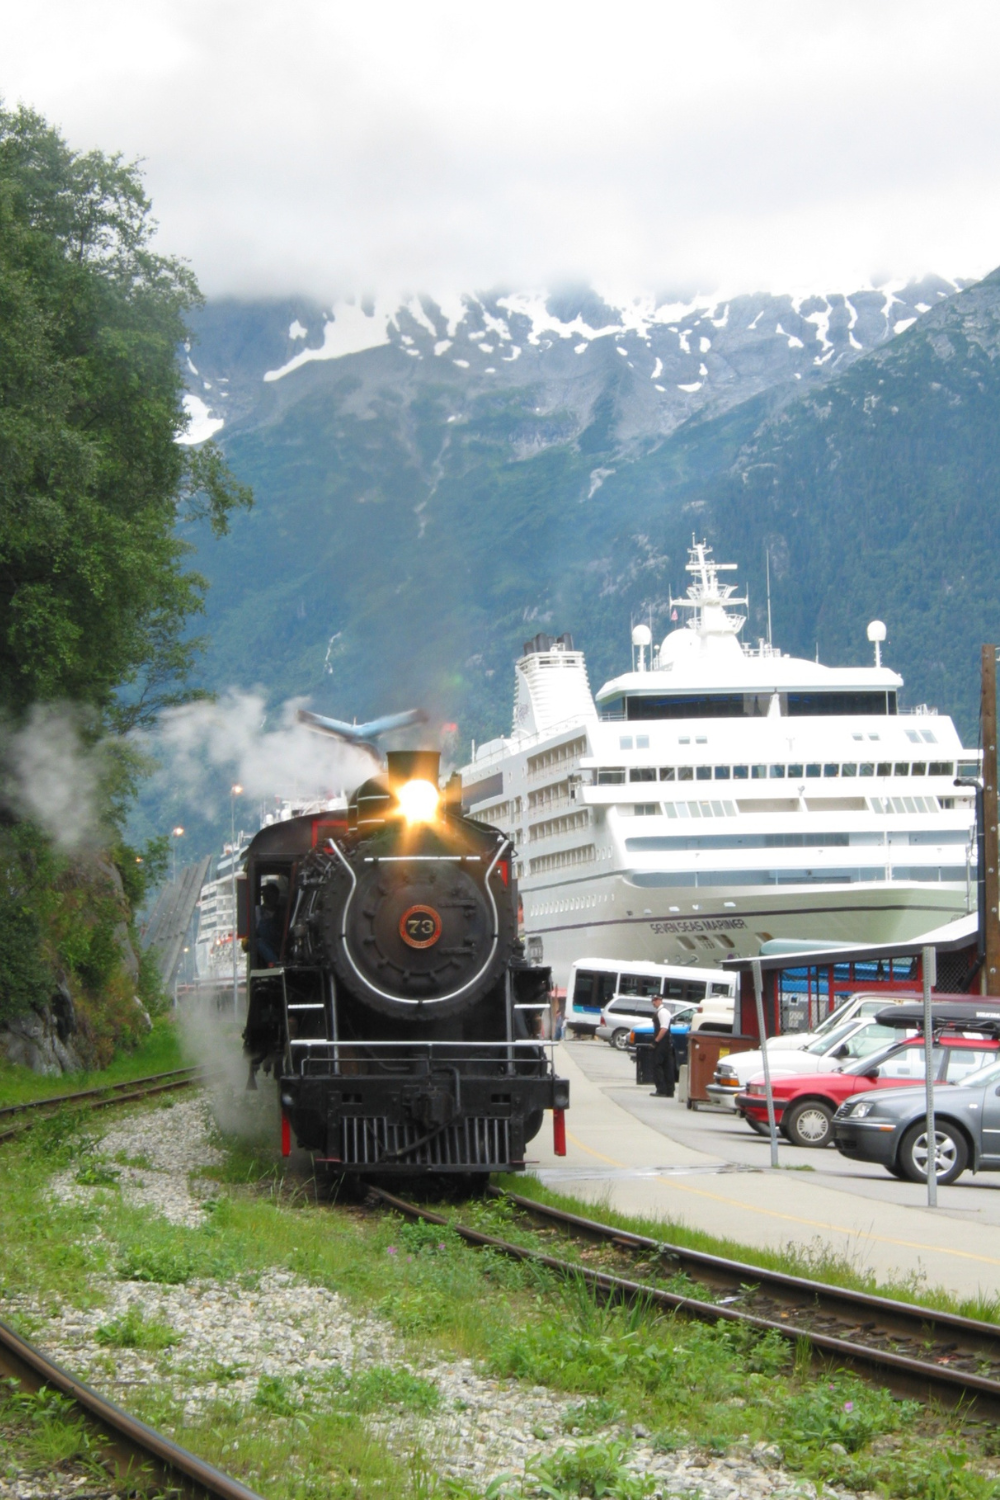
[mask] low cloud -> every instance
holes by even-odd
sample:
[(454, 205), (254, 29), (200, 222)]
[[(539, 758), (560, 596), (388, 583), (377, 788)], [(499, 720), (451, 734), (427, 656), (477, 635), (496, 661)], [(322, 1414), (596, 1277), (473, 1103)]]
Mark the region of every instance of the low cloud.
[(365, 290), (430, 292), (586, 280), (610, 292), (856, 288), (873, 274), (975, 276), (1000, 260), (1000, 91), (996, 86), (1000, 9), (984, 0), (813, 0), (721, 0), (537, 5), (526, 0), (329, 3), (324, 0), (214, 0), (209, 6), (186, 0), (36, 0), (32, 6), (6, 6), (0, 92), (38, 107), (82, 150), (95, 145), (143, 159), (165, 247), (190, 259), (208, 294), (333, 296)]

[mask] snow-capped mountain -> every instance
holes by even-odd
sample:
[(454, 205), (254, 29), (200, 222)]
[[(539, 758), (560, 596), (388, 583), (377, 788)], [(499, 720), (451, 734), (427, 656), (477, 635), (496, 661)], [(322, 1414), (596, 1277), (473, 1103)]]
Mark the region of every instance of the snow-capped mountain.
[(589, 290), (341, 300), (328, 307), (293, 301), (276, 304), (215, 304), (196, 322), (201, 342), (187, 353), (192, 443), (267, 415), (314, 386), (302, 377), (329, 365), (351, 368), (366, 389), (397, 387), (403, 394), (446, 379), (461, 409), (461, 400), (538, 384), (539, 411), (572, 412), (580, 423), (588, 419), (597, 391), (628, 376), (628, 399), (618, 402), (615, 437), (626, 447), (668, 434), (696, 414), (722, 411), (754, 394), (781, 385), (822, 380), (904, 330), (957, 288), (957, 284), (931, 275), (922, 280), (827, 294), (698, 296), (685, 300), (642, 297), (612, 302)]

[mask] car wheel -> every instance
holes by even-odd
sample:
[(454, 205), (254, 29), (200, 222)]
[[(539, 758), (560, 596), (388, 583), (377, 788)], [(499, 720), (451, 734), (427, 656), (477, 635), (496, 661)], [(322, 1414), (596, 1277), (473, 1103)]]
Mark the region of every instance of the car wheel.
[(770, 1133), (769, 1123), (762, 1122), (750, 1117), (744, 1116), (746, 1122), (754, 1132), (759, 1135), (767, 1137)]
[(824, 1102), (816, 1100), (807, 1100), (793, 1107), (788, 1113), (787, 1120), (783, 1120), (783, 1131), (794, 1145), (813, 1148), (825, 1148), (831, 1143), (833, 1112)]
[(906, 1175), (902, 1168), (898, 1162), (892, 1163), (884, 1163), (885, 1169), (892, 1175), (898, 1179), (902, 1180), (906, 1180)]
[(626, 1050), (628, 1043), (628, 1031), (623, 1028), (618, 1028), (613, 1033), (610, 1040), (612, 1046), (618, 1050)]
[[(948, 1123), (936, 1123), (936, 1135), (937, 1182), (943, 1185), (955, 1181), (967, 1166), (968, 1152), (965, 1140), (960, 1131)], [(907, 1179), (922, 1183), (927, 1180), (929, 1151), (926, 1121), (922, 1120), (911, 1126), (904, 1136), (900, 1146), (898, 1160), (899, 1166)]]

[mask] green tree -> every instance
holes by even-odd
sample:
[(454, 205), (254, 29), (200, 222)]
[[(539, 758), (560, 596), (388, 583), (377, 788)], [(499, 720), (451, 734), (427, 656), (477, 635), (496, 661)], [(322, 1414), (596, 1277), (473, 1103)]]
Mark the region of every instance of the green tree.
[(159, 710), (190, 695), (184, 683), (200, 643), (190, 635), (190, 620), (203, 608), (204, 580), (183, 566), (188, 548), (175, 534), (179, 519), (206, 516), (216, 533), (225, 533), (232, 508), (250, 506), (250, 492), (234, 480), (215, 445), (187, 448), (176, 441), (187, 424), (177, 352), (186, 335), (184, 315), (201, 301), (196, 282), (188, 267), (151, 249), (155, 226), (136, 165), (96, 152), (76, 153), (32, 110), (0, 108), (0, 705), (16, 719), (36, 702), (63, 699), (91, 708), (96, 725), (120, 731), (151, 721)]

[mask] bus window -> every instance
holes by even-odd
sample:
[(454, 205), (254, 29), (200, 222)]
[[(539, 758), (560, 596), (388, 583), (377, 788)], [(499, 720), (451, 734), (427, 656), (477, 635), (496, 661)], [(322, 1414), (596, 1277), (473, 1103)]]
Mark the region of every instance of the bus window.
[(618, 994), (645, 997), (651, 997), (660, 993), (661, 979), (656, 975), (621, 974), (620, 979)]
[(600, 1011), (616, 992), (617, 975), (612, 972), (585, 970), (577, 970), (571, 1006), (575, 1009)]

